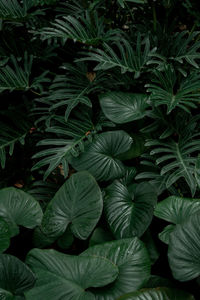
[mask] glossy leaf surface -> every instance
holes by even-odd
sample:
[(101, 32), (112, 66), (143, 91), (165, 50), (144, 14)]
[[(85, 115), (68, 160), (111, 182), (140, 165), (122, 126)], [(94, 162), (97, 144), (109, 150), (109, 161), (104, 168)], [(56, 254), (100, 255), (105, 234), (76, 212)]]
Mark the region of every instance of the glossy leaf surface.
[(103, 206), (103, 202), (100, 188), (99, 187), (92, 175), (87, 172), (80, 172), (71, 176), (62, 186), (55, 195), (47, 207), (44, 216), (42, 223), (42, 229), (43, 233), (49, 237), (56, 238), (62, 235), (69, 225), (73, 234), (80, 239), (86, 239), (90, 234), (94, 228), (98, 221), (101, 215)]

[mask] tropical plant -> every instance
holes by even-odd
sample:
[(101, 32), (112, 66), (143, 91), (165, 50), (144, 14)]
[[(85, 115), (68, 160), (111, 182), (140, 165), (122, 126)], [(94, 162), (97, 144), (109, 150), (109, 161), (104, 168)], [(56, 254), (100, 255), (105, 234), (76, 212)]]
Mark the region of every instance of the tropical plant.
[(165, 0), (161, 1), (145, 0), (0, 0), (0, 118), (0, 162), (1, 166), (0, 181), (0, 299), (33, 300), (159, 300), (188, 300), (199, 299), (200, 257), (200, 119), (199, 115), (200, 93), (200, 42), (198, 0)]

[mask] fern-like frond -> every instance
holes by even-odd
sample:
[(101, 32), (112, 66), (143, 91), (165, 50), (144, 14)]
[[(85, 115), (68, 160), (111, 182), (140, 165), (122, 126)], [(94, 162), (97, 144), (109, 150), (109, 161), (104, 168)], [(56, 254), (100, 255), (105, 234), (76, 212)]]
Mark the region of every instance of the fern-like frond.
[(35, 6), (38, 5), (50, 5), (54, 4), (58, 2), (58, 0), (32, 0), (32, 3), (33, 1)]
[(8, 62), (4, 67), (3, 65), (0, 69), (0, 92), (7, 90), (11, 91), (16, 90), (25, 90), (25, 91), (31, 88), (41, 90), (42, 88), (41, 83), (50, 81), (46, 78), (47, 71), (46, 71), (39, 76), (31, 80), (30, 76), (31, 74), (32, 67), (33, 57), (31, 54), (29, 57), (26, 51), (24, 55), (23, 64), (20, 60), (20, 62), (12, 55), (10, 59), (10, 63)]
[(29, 12), (31, 11), (29, 10), (34, 6), (53, 3), (52, 2), (56, 0), (44, 0), (40, 1), (34, 0), (25, 0), (21, 1), (17, 0), (0, 0), (0, 19), (7, 21), (23, 21), (35, 15), (39, 15), (43, 14), (42, 10), (41, 9), (37, 9), (34, 11)]
[(159, 140), (151, 140), (147, 141), (146, 145), (152, 148), (150, 155), (156, 155), (156, 164), (161, 166), (161, 171), (160, 175), (163, 176), (167, 175), (168, 177), (166, 184), (167, 188), (171, 186), (180, 179), (183, 178), (189, 187), (191, 191), (192, 196), (194, 196), (196, 189), (197, 185), (195, 177), (195, 167), (197, 158), (197, 154), (200, 148), (200, 135), (198, 132), (192, 133), (191, 132), (188, 126), (179, 138), (178, 141), (174, 141), (173, 139), (163, 142)]
[(159, 107), (155, 107), (153, 110), (148, 112), (148, 117), (153, 120), (151, 121), (148, 120), (148, 125), (147, 125), (140, 130), (143, 133), (151, 134), (151, 136), (158, 137), (160, 138), (158, 139), (165, 139), (173, 135), (177, 136), (177, 135), (181, 134), (191, 120), (191, 115), (186, 112), (182, 110), (178, 111), (173, 111), (171, 114), (167, 115), (166, 114), (163, 109)]
[(84, 112), (79, 113), (77, 119), (69, 119), (67, 124), (63, 117), (57, 117), (57, 125), (47, 128), (46, 131), (53, 134), (53, 138), (50, 138), (42, 140), (38, 143), (38, 146), (45, 146), (46, 148), (33, 156), (34, 159), (40, 159), (32, 168), (33, 171), (44, 167), (49, 166), (44, 175), (44, 180), (48, 177), (55, 168), (62, 164), (63, 169), (65, 178), (68, 174), (68, 161), (72, 154), (74, 156), (78, 156), (80, 151), (84, 151), (84, 143), (93, 137), (92, 136), (94, 130), (94, 126), (88, 113), (83, 111)]
[(141, 155), (141, 161), (140, 163), (142, 168), (135, 178), (136, 180), (147, 181), (154, 186), (157, 193), (159, 195), (166, 191), (166, 190), (175, 195), (177, 194), (177, 190), (175, 186), (174, 185), (168, 186), (166, 185), (168, 178), (171, 175), (165, 174), (166, 175), (161, 175), (161, 167), (158, 165), (156, 165), (156, 158), (152, 156), (147, 153)]
[(57, 19), (52, 23), (52, 27), (43, 28), (40, 33), (41, 37), (43, 40), (51, 38), (60, 38), (65, 41), (68, 39), (72, 39), (75, 42), (79, 42), (84, 44), (93, 45), (97, 45), (102, 42), (115, 40), (119, 38), (122, 33), (120, 30), (111, 30), (105, 31), (104, 18), (99, 18), (96, 12), (92, 18), (87, 12), (85, 16), (80, 16), (78, 20), (77, 17), (71, 16), (65, 16), (61, 18)]
[(168, 115), (174, 108), (178, 107), (190, 113), (190, 108), (195, 108), (197, 107), (196, 103), (199, 102), (200, 92), (199, 86), (200, 78), (200, 73), (194, 72), (189, 75), (185, 78), (178, 80), (175, 71), (171, 65), (166, 65), (164, 72), (155, 71), (155, 79), (151, 79), (153, 83), (144, 85), (148, 88), (147, 91), (151, 93), (150, 98), (155, 106), (166, 105)]
[(25, 141), (25, 138), (30, 129), (31, 126), (25, 115), (24, 115), (19, 111), (8, 110), (5, 112), (0, 112), (1, 121), (0, 122), (0, 129), (1, 127), (0, 136), (0, 157), (1, 167), (4, 168), (5, 166), (7, 153), (11, 156), (13, 153), (15, 144), (19, 142), (23, 145)]
[(58, 16), (65, 16), (69, 15), (74, 16), (77, 18), (77, 16), (83, 16), (86, 10), (89, 12), (92, 12), (96, 10), (105, 8), (105, 0), (101, 0), (89, 1), (83, 2), (75, 0), (72, 0), (70, 1), (58, 3), (59, 4), (56, 8), (57, 13), (58, 11)]
[(182, 64), (185, 62), (189, 63), (191, 65), (196, 68), (199, 68), (199, 64), (195, 61), (200, 59), (200, 52), (199, 54), (200, 46), (200, 41), (198, 41), (199, 36), (200, 32), (195, 31), (197, 32), (190, 33), (187, 31), (183, 31), (183, 32), (175, 34), (170, 50), (171, 57), (169, 58), (171, 59), (178, 62)]
[(94, 61), (98, 63), (94, 70), (106, 70), (117, 67), (121, 69), (121, 73), (130, 72), (135, 73), (135, 78), (139, 77), (145, 66), (150, 59), (152, 54), (156, 51), (156, 48), (150, 50), (150, 43), (148, 37), (143, 41), (140, 34), (138, 34), (137, 38), (136, 46), (133, 50), (133, 47), (128, 41), (124, 39), (120, 42), (114, 42), (112, 47), (105, 43), (103, 45), (103, 49), (96, 49), (88, 53), (83, 53), (86, 57), (81, 58), (76, 61)]
[(53, 197), (59, 188), (60, 187), (59, 184), (58, 184), (54, 182), (47, 182), (40, 180), (41, 181), (36, 181), (32, 184), (30, 188), (25, 191), (27, 192), (31, 195), (39, 202), (43, 209), (45, 209), (48, 203)]
[[(57, 75), (49, 89), (48, 93), (35, 101), (42, 104), (42, 109), (44, 112), (44, 104), (47, 104), (50, 113), (55, 113), (57, 114), (59, 110), (65, 110), (65, 117), (66, 122), (72, 110), (76, 107), (81, 103), (91, 108), (92, 104), (89, 95), (95, 93), (100, 92), (106, 89), (106, 84), (108, 87), (108, 82), (109, 78), (103, 73), (101, 71), (96, 73), (94, 72), (88, 72), (87, 64), (81, 63), (73, 65), (71, 64), (63, 64), (62, 69), (66, 72), (65, 75)], [(38, 113), (38, 104), (36, 109)]]
[(117, 0), (117, 1), (122, 8), (125, 8), (125, 4), (126, 2), (130, 2), (136, 4), (143, 4), (147, 3), (147, 0)]
[(17, 0), (10, 0), (8, 1), (4, 0), (0, 0), (0, 18), (4, 20), (17, 19), (22, 19), (26, 17), (28, 9), (32, 6), (32, 0), (24, 0), (22, 4)]
[(63, 172), (65, 177), (68, 175), (68, 162), (73, 156), (75, 157), (79, 156), (80, 153), (84, 151), (85, 147), (88, 143), (91, 143), (95, 134), (101, 131), (103, 127), (108, 127), (110, 128), (115, 126), (113, 123), (106, 119), (102, 112), (95, 117), (95, 125), (92, 120), (93, 118), (91, 109), (83, 109), (83, 107), (79, 107), (79, 108), (75, 110), (73, 114), (73, 118), (69, 118), (67, 122), (63, 116), (55, 116), (53, 121), (54, 125), (45, 130), (53, 137), (47, 139), (41, 140), (38, 144), (38, 146), (45, 146), (45, 149), (37, 153), (32, 157), (35, 159), (41, 159), (33, 166), (32, 170), (36, 170), (48, 166), (48, 168), (44, 175), (44, 180), (48, 177), (54, 169), (60, 165), (62, 165)]

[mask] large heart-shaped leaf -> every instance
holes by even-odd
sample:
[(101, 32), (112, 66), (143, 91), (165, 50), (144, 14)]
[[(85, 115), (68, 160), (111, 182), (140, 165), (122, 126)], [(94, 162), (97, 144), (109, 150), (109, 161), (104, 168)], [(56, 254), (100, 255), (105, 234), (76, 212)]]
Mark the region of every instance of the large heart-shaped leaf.
[(195, 213), (200, 210), (200, 199), (182, 198), (183, 197), (174, 196), (170, 196), (157, 204), (157, 205), (154, 212), (155, 216), (156, 216), (162, 219), (175, 224), (179, 224), (183, 222), (189, 216)]
[(187, 281), (197, 277), (200, 275), (200, 216), (200, 212), (192, 215), (180, 224), (176, 225), (175, 229), (170, 235), (170, 239), (168, 251), (169, 262), (174, 278), (181, 281)]
[(107, 93), (100, 95), (100, 104), (103, 111), (107, 118), (116, 123), (120, 124), (130, 122), (134, 120), (142, 119), (145, 115), (146, 115), (148, 106), (149, 106), (147, 102), (148, 98), (147, 95), (143, 94), (135, 94), (120, 92), (107, 92)]
[(149, 289), (145, 289), (128, 294), (121, 297), (116, 300), (119, 300), (165, 300), (195, 300), (195, 299), (192, 295), (180, 290), (164, 287), (159, 287), (157, 288)]
[(121, 160), (130, 160), (137, 157), (140, 157), (145, 150), (145, 137), (140, 134), (131, 134), (130, 136), (132, 137), (133, 141), (133, 142), (129, 150), (124, 153), (121, 154), (117, 157)]
[(174, 230), (176, 226), (177, 225), (175, 225), (169, 224), (171, 225), (167, 225), (159, 235), (158, 235), (160, 240), (167, 244), (169, 244), (170, 235)]
[(115, 180), (106, 190), (105, 203), (104, 207), (107, 220), (114, 235), (118, 239), (123, 238), (132, 237), (136, 235), (140, 237), (143, 234), (150, 224), (153, 216), (154, 207), (156, 203), (157, 197), (156, 193), (154, 189), (150, 184), (145, 182), (138, 184), (133, 184), (127, 187), (119, 181)]
[(10, 299), (13, 299), (14, 295), (17, 296), (23, 296), (24, 291), (28, 290), (29, 289), (34, 285), (35, 279), (35, 278), (32, 272), (27, 265), (26, 265), (17, 258), (13, 256), (6, 254), (0, 254), (0, 299), (9, 299), (9, 297), (6, 296), (10, 296)]
[(5, 188), (0, 191), (0, 217), (4, 219), (9, 226), (9, 229), (12, 237), (19, 233), (18, 224), (27, 228), (33, 228), (40, 224), (42, 219), (42, 214), (43, 216), (42, 210), (38, 202), (31, 196), (27, 193), (12, 187), (8, 188)]
[(9, 225), (3, 220), (5, 219), (0, 218), (0, 253), (3, 252), (9, 247), (11, 234), (9, 229)]
[(99, 135), (94, 139), (93, 143), (88, 145), (84, 152), (78, 157), (71, 160), (71, 163), (74, 168), (79, 171), (84, 170), (88, 170), (96, 179), (101, 181), (106, 180), (110, 180), (122, 177), (125, 173), (125, 168), (123, 164), (117, 157), (120, 154), (127, 151), (130, 147), (132, 142), (132, 138), (124, 131), (113, 131), (111, 132), (106, 132)]
[(70, 177), (57, 192), (47, 207), (43, 217), (42, 226), (42, 230), (44, 234), (51, 238), (56, 238), (62, 235), (65, 231), (70, 223), (70, 228), (73, 234), (80, 239), (87, 239), (90, 234), (98, 222), (102, 212), (103, 204), (102, 196), (101, 191), (97, 183), (92, 175), (85, 171), (74, 174)]
[(34, 288), (26, 294), (28, 300), (43, 299), (55, 300), (60, 299), (74, 300), (81, 299), (89, 299), (94, 300), (95, 298), (93, 294), (85, 289), (92, 287), (100, 287), (108, 284), (115, 280), (119, 272), (118, 267), (109, 260), (105, 258), (96, 256), (98, 255), (89, 257), (79, 256), (71, 256), (52, 250), (46, 250), (32, 249), (27, 256), (27, 262), (37, 275), (36, 287)]
[[(200, 211), (200, 199), (183, 198), (181, 197), (175, 196), (171, 196), (158, 203), (155, 209), (154, 214), (158, 217), (174, 224), (180, 224), (185, 221), (188, 217), (197, 212)], [(159, 234), (159, 238), (164, 242), (168, 244), (169, 242), (170, 235), (176, 227), (177, 226), (171, 225), (165, 227), (163, 231)]]
[(143, 243), (136, 237), (135, 238), (123, 239), (105, 243), (103, 244), (93, 246), (89, 248), (80, 255), (83, 256), (91, 256), (95, 255), (106, 258), (110, 260), (116, 265), (117, 265), (119, 270), (119, 274), (117, 278), (113, 283), (106, 287), (97, 289), (93, 289), (92, 292), (95, 294), (96, 300), (116, 300), (116, 298), (124, 294), (124, 293), (131, 292), (140, 288), (146, 283), (150, 276), (150, 267), (151, 263), (146, 249)]
[(107, 230), (102, 229), (104, 228), (98, 227), (94, 230), (94, 231), (91, 237), (90, 238), (89, 242), (89, 246), (93, 246), (99, 244), (106, 243), (104, 242), (112, 241), (114, 239), (112, 234)]

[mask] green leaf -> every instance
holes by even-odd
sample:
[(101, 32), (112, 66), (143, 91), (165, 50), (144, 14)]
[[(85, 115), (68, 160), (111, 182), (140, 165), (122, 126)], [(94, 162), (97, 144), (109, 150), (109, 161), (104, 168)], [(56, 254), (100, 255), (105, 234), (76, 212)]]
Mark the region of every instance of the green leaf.
[(160, 254), (159, 253), (153, 238), (151, 233), (149, 229), (148, 229), (141, 238), (141, 239), (144, 243), (146, 247), (149, 254), (149, 256), (151, 260), (152, 265), (156, 262), (159, 257)]
[(192, 295), (187, 293), (187, 292), (175, 289), (163, 287), (159, 287), (157, 288), (149, 289), (145, 289), (128, 294), (121, 297), (116, 300), (145, 300), (168, 300), (166, 299), (175, 300), (193, 300), (195, 299)]
[(165, 243), (168, 244), (169, 244), (170, 235), (174, 230), (176, 227), (175, 225), (170, 225), (166, 226), (162, 232), (158, 235), (160, 240)]
[(195, 177), (199, 190), (200, 188), (200, 157), (199, 155), (196, 161), (195, 168), (195, 172), (194, 175), (195, 173)]
[(135, 167), (130, 167), (126, 166), (126, 169), (125, 176), (119, 180), (125, 185), (130, 185), (133, 181), (136, 175), (137, 171)]
[(63, 235), (58, 238), (57, 242), (58, 246), (62, 249), (67, 249), (73, 244), (74, 240), (73, 234), (72, 233), (69, 227), (67, 227), (67, 228)]
[(95, 298), (91, 292), (85, 290), (91, 287), (98, 287), (106, 285), (112, 282), (118, 276), (118, 267), (109, 260), (103, 257), (98, 257), (97, 255), (88, 257), (78, 256), (71, 256), (52, 250), (46, 250), (32, 249), (27, 256), (27, 262), (37, 275), (36, 287), (26, 293), (28, 300), (41, 298), (42, 299), (57, 300), (62, 298), (72, 300), (80, 299), (84, 300), (89, 299), (94, 300)]
[(101, 97), (99, 97), (101, 107), (106, 117), (115, 123), (121, 124), (129, 122), (136, 120), (141, 119), (147, 114), (147, 109), (149, 105), (147, 103), (148, 98), (147, 95), (143, 94), (138, 94), (118, 92), (108, 92), (99, 96)]
[(162, 165), (160, 172), (161, 178), (163, 178), (165, 182), (167, 188), (171, 187), (174, 184), (179, 180), (183, 178), (187, 184), (190, 189), (192, 196), (194, 196), (196, 191), (197, 184), (194, 173), (195, 173), (195, 166), (197, 158), (196, 155), (196, 151), (198, 151), (200, 146), (199, 131), (196, 132), (197, 120), (199, 119), (192, 118), (190, 122), (188, 122), (184, 129), (179, 135), (178, 142), (171, 138), (168, 140), (163, 141), (159, 139), (157, 140), (147, 140), (145, 146), (154, 146), (149, 155), (156, 155), (156, 165)]
[(21, 110), (14, 108), (16, 109), (5, 110), (1, 110), (0, 115), (0, 120), (1, 118), (0, 125), (1, 130), (0, 135), (0, 159), (1, 167), (4, 168), (6, 164), (6, 160), (7, 152), (10, 156), (13, 155), (14, 148), (16, 143), (24, 145), (26, 135), (29, 133), (31, 126), (30, 120), (28, 119), (26, 114)]
[(95, 255), (106, 258), (112, 261), (119, 269), (119, 274), (117, 278), (113, 283), (106, 287), (99, 289), (93, 289), (92, 291), (95, 295), (95, 300), (114, 300), (124, 294), (124, 293), (131, 292), (140, 288), (146, 283), (149, 278), (150, 274), (150, 260), (146, 249), (141, 241), (136, 237), (135, 238), (123, 239), (102, 244), (94, 246), (89, 248), (80, 255), (83, 256), (91, 256)]
[(22, 296), (25, 291), (29, 289), (34, 285), (35, 279), (34, 275), (27, 265), (26, 265), (16, 257), (6, 254), (0, 254), (0, 295), (1, 299), (10, 299), (7, 295), (11, 295), (7, 292), (9, 292), (14, 295), (11, 299), (15, 299), (13, 297)]
[(147, 3), (147, 0), (127, 0), (125, 1), (139, 4), (143, 4)]
[(32, 5), (32, 1), (28, 0), (24, 0), (22, 4), (18, 1), (17, 0), (13, 0), (7, 1), (1, 0), (0, 3), (0, 18), (4, 20), (15, 20), (22, 19), (22, 20), (27, 16), (28, 12)]
[(200, 211), (200, 199), (182, 198), (183, 197), (171, 196), (158, 203), (156, 207), (154, 212), (155, 216), (172, 223), (175, 224), (180, 224), (188, 218), (188, 217), (197, 212)]
[(157, 196), (155, 190), (149, 183), (145, 182), (138, 184), (133, 184), (127, 187), (119, 181), (114, 181), (106, 190), (105, 203), (104, 207), (107, 220), (112, 232), (117, 239), (123, 238), (132, 237), (136, 235), (139, 237), (144, 233), (150, 224), (153, 216), (153, 211), (157, 200)]
[(84, 44), (97, 46), (104, 41), (116, 40), (120, 35), (121, 31), (118, 29), (105, 31), (104, 20), (101, 16), (100, 18), (96, 12), (91, 16), (87, 13), (83, 16), (78, 16), (80, 17), (70, 15), (57, 19), (52, 23), (53, 27), (47, 27), (43, 28), (37, 33), (41, 34), (42, 39), (45, 40), (51, 38), (61, 38), (65, 43), (67, 39), (73, 39), (74, 43), (78, 42)]
[(177, 225), (175, 230), (170, 234), (170, 240), (169, 244), (168, 253), (169, 262), (174, 278), (180, 281), (188, 281), (194, 279), (200, 275), (200, 238), (199, 240), (200, 232), (200, 212), (192, 215), (183, 223)]
[(124, 0), (117, 0), (117, 1), (122, 8), (124, 8), (125, 7)]
[(112, 47), (107, 43), (103, 43), (103, 50), (96, 47), (93, 51), (82, 53), (87, 57), (83, 57), (75, 60), (76, 61), (94, 61), (98, 63), (94, 69), (95, 71), (102, 70), (106, 70), (114, 68), (119, 68), (122, 74), (129, 72), (134, 73), (134, 78), (137, 79), (145, 68), (148, 63), (155, 52), (157, 48), (150, 49), (150, 43), (149, 38), (142, 39), (140, 32), (137, 36), (136, 42), (134, 46), (126, 39), (121, 38), (119, 43), (119, 36), (116, 42), (112, 42)]
[[(200, 199), (182, 198), (183, 197), (174, 196), (170, 196), (157, 204), (156, 209), (155, 207), (154, 215), (166, 221), (170, 222), (174, 224), (180, 224), (186, 220), (189, 217), (200, 210)], [(171, 233), (175, 230), (176, 226), (174, 225), (169, 225), (164, 228), (164, 229), (159, 235), (160, 240), (169, 245), (169, 241)]]
[(12, 236), (18, 235), (19, 231), (18, 225), (23, 226), (27, 228), (33, 228), (40, 224), (42, 219), (42, 214), (43, 216), (42, 210), (40, 206), (33, 197), (26, 193), (16, 188), (11, 187), (9, 188), (5, 188), (0, 191), (0, 217), (4, 219), (9, 226), (9, 229)]
[(50, 238), (42, 232), (41, 227), (42, 226), (37, 226), (39, 227), (36, 227), (34, 231), (32, 240), (34, 247), (40, 248), (44, 248), (52, 244), (55, 240), (54, 238)]
[(124, 8), (125, 6), (126, 5), (123, 3), (128, 2), (139, 4), (144, 4), (148, 1), (144, 0), (117, 0), (121, 7)]
[(145, 284), (144, 288), (148, 288), (165, 287), (173, 287), (173, 284), (169, 279), (165, 278), (155, 275), (151, 275), (147, 283), (148, 284)]
[[(33, 55), (28, 56), (27, 52), (24, 52), (23, 65), (20, 61), (20, 64), (17, 59), (12, 54), (10, 59), (12, 64), (8, 63), (7, 65), (0, 68), (0, 92), (7, 91), (5, 90), (14, 91), (12, 90), (26, 91), (30, 89), (31, 88), (36, 89), (40, 89), (41, 91), (41, 83), (44, 82), (48, 82), (48, 79), (46, 78), (45, 77), (48, 72), (46, 71), (39, 76), (34, 78), (33, 80), (30, 80), (30, 78), (32, 67), (33, 59)], [(1, 0), (0, 3), (1, 5)]]
[(0, 217), (0, 253), (3, 252), (9, 247), (10, 243), (10, 238), (11, 236), (8, 224)]
[(72, 232), (77, 238), (82, 239), (87, 239), (93, 230), (100, 218), (102, 211), (103, 206), (103, 202), (100, 188), (99, 187), (92, 175), (85, 171), (86, 172), (80, 172), (73, 175), (65, 182), (55, 195), (47, 207), (46, 211), (45, 211), (42, 223), (42, 230), (44, 234), (55, 239), (63, 234), (69, 225)]
[(71, 161), (72, 167), (79, 171), (84, 170), (88, 170), (97, 180), (101, 181), (106, 180), (110, 180), (122, 177), (125, 173), (125, 168), (121, 161), (119, 161), (116, 157), (120, 154), (126, 151), (130, 148), (132, 141), (131, 137), (127, 133), (123, 131), (112, 131), (110, 132), (105, 132), (99, 135), (94, 139), (92, 144), (88, 145), (84, 152), (77, 158), (73, 158)]
[(121, 160), (130, 160), (137, 157), (141, 156), (144, 151), (146, 150), (145, 147), (145, 140), (144, 136), (143, 136), (139, 134), (130, 134), (133, 140), (133, 142), (130, 148), (127, 152), (121, 154), (117, 157)]
[(53, 126), (46, 125), (47, 127), (46, 131), (54, 134), (53, 138), (43, 139), (36, 145), (41, 146), (46, 146), (47, 148), (40, 151), (32, 157), (41, 159), (33, 166), (32, 171), (34, 171), (48, 165), (48, 167), (44, 175), (44, 180), (53, 172), (55, 168), (62, 164), (65, 178), (68, 176), (69, 167), (68, 164), (69, 157), (74, 155), (72, 154), (78, 155), (79, 153), (84, 151), (84, 144), (88, 143), (88, 139), (92, 140), (92, 136), (94, 129), (94, 125), (92, 122), (91, 117), (87, 111), (78, 112), (75, 119), (70, 119), (66, 122), (64, 117), (57, 117), (57, 123)]
[(113, 240), (113, 236), (112, 235), (109, 231), (102, 229), (104, 228), (98, 227), (97, 227), (94, 231), (90, 239), (89, 243), (89, 247), (99, 244), (105, 243), (106, 242), (111, 241)]
[(199, 91), (199, 86), (200, 74), (193, 72), (185, 78), (184, 78), (179, 82), (174, 69), (171, 65), (167, 65), (164, 70), (164, 72), (156, 71), (154, 73), (157, 77), (151, 81), (154, 83), (144, 85), (148, 87), (147, 92), (151, 92), (150, 98), (152, 102), (153, 102), (155, 106), (166, 105), (167, 107), (167, 114), (169, 114), (177, 107), (178, 107), (190, 113), (190, 108), (196, 108), (199, 101), (200, 92)]

